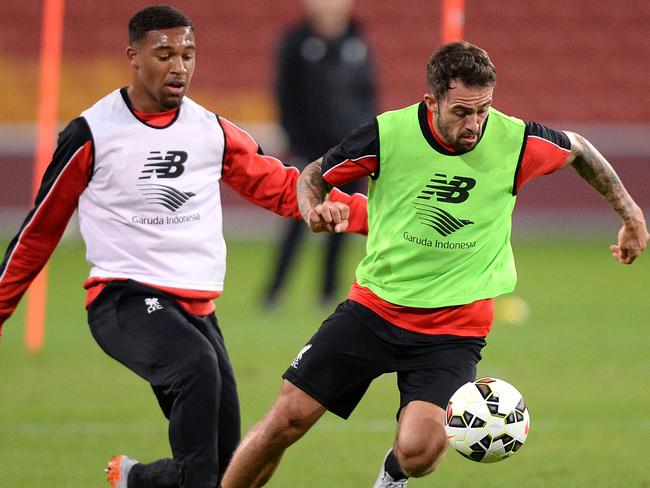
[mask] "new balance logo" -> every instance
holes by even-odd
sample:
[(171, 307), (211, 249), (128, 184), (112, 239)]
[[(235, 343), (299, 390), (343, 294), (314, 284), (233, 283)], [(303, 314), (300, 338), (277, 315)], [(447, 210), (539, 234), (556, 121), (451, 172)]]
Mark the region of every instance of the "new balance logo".
[(470, 220), (458, 219), (446, 210), (428, 203), (433, 198), (439, 202), (457, 204), (464, 202), (469, 198), (470, 192), (476, 185), (476, 180), (468, 177), (454, 176), (449, 180), (445, 174), (437, 173), (424, 188), (418, 196), (414, 204), (419, 221), (424, 225), (432, 228), (445, 237), (474, 222)]
[(159, 299), (157, 298), (147, 298), (144, 300), (146, 307), (147, 305), (147, 313), (150, 314), (158, 310), (162, 310), (163, 306), (159, 303)]
[(420, 199), (429, 200), (435, 196), (437, 201), (457, 204), (465, 201), (470, 197), (469, 193), (476, 185), (476, 180), (468, 177), (456, 176), (447, 181), (447, 175), (441, 174), (436, 174), (425, 187), (422, 192), (418, 197)]
[(139, 179), (149, 179), (154, 175), (158, 178), (178, 178), (185, 170), (184, 164), (188, 158), (187, 152), (183, 151), (168, 151), (163, 157), (161, 151), (152, 151), (146, 161), (153, 161), (146, 164)]
[(299, 368), (299, 363), (302, 359), (303, 355), (312, 347), (312, 344), (307, 344), (307, 345), (303, 347), (291, 364), (291, 367), (295, 368)]
[[(168, 151), (163, 157), (160, 151), (151, 151), (150, 156), (146, 161), (153, 161), (145, 164), (139, 179), (151, 179), (154, 175), (156, 179), (171, 178), (176, 178), (183, 174), (185, 168), (184, 164), (188, 158), (187, 152), (183, 151)], [(192, 192), (185, 192), (177, 189), (171, 186), (152, 183), (141, 183), (137, 185), (148, 204), (160, 205), (174, 212), (181, 208), (190, 198), (196, 195)]]

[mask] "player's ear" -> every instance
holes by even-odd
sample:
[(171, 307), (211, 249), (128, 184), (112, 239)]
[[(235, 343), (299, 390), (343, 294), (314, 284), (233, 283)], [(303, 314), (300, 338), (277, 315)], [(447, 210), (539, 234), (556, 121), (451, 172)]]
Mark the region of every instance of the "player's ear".
[(437, 101), (434, 96), (429, 93), (426, 93), (423, 98), (428, 109), (433, 113), (437, 113)]
[(129, 45), (126, 49), (125, 53), (129, 62), (134, 69), (138, 69), (139, 67), (138, 53), (137, 51), (133, 46)]

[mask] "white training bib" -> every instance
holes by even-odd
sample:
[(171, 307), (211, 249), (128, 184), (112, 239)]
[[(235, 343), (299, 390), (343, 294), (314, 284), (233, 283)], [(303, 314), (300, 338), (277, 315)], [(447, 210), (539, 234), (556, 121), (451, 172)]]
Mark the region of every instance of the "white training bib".
[(155, 285), (196, 290), (219, 291), (223, 289), (225, 270), (226, 248), (222, 231), (222, 214), (219, 183), (225, 147), (224, 133), (216, 116), (189, 98), (184, 99), (176, 119), (166, 128), (157, 128), (146, 125), (131, 112), (118, 89), (81, 114), (91, 129), (94, 145), (94, 169), (89, 183), (79, 200), (79, 216), (81, 232), (87, 245), (87, 259), (92, 265), (90, 277), (128, 278)]

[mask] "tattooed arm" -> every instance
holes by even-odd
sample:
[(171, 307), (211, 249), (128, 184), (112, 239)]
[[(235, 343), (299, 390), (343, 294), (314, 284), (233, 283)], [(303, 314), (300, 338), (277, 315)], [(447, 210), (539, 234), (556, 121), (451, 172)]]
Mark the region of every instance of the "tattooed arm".
[(650, 238), (642, 211), (630, 196), (612, 167), (590, 142), (581, 136), (572, 132), (565, 132), (571, 141), (571, 154), (567, 160), (567, 164), (571, 164), (578, 174), (600, 193), (624, 222), (618, 234), (618, 243), (610, 247), (613, 257), (618, 261), (624, 264), (631, 264), (646, 247)]
[(302, 172), (297, 183), (298, 189), (298, 205), (304, 219), (308, 222), (308, 215), (311, 209), (316, 206), (323, 203), (329, 188), (327, 183), (322, 176), (322, 157), (306, 166)]
[(326, 201), (325, 198), (330, 188), (322, 176), (322, 158), (309, 164), (302, 172), (297, 183), (298, 191), (298, 203), (300, 211), (311, 230), (315, 232), (344, 232), (348, 225), (349, 206), (343, 203), (338, 202)]

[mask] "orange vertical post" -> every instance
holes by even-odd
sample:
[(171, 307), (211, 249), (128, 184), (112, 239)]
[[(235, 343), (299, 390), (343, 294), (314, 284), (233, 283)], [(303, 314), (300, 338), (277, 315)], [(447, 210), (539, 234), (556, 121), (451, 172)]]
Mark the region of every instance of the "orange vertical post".
[[(39, 82), (36, 149), (33, 167), (33, 177), (32, 194), (35, 199), (41, 180), (55, 147), (55, 138), (58, 114), (64, 11), (64, 0), (44, 0), (43, 5)], [(27, 301), (25, 338), (25, 345), (31, 353), (36, 354), (42, 349), (44, 341), (46, 295), (47, 287), (47, 267), (45, 267), (33, 282), (28, 292)]]
[(454, 41), (462, 40), (464, 36), (465, 11), (464, 0), (442, 0), (442, 42), (443, 44)]

